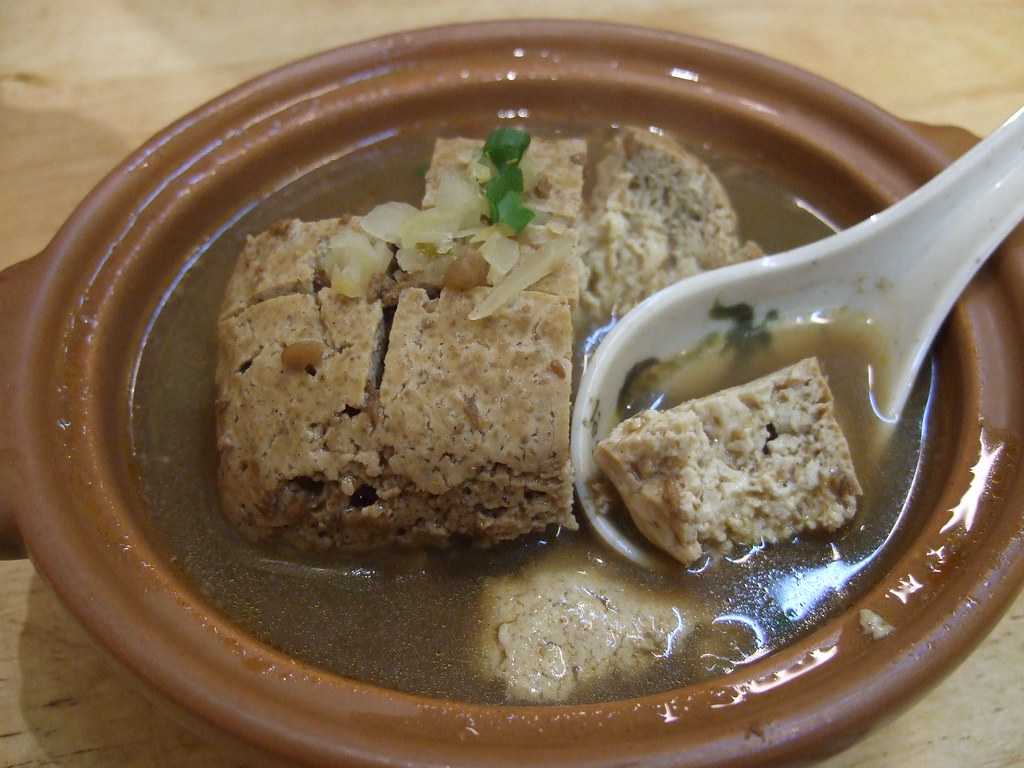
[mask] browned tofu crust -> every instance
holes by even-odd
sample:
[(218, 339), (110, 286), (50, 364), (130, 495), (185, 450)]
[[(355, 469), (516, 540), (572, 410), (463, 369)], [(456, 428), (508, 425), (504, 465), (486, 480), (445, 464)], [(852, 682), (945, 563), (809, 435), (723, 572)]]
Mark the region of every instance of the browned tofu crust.
[[(301, 491), (337, 474), (335, 462), (324, 447), (326, 433), (351, 420), (346, 412), (365, 408), (370, 391), (373, 357), (382, 320), (381, 303), (341, 297), (325, 288), (316, 295), (291, 294), (266, 300), (222, 320), (219, 329), (220, 355), (216, 379), (218, 391), (218, 443), (224, 511), (229, 518), (252, 533), (261, 527), (273, 528), (289, 524), (304, 514)], [(287, 351), (300, 345), (319, 350), (319, 359), (294, 367), (286, 364)]]
[(698, 559), (706, 549), (726, 552), (736, 543), (776, 542), (805, 530), (835, 530), (853, 518), (861, 491), (845, 437), (835, 418), (831, 391), (816, 359), (810, 358), (759, 379), (664, 411), (646, 411), (619, 424), (598, 446), (595, 459), (621, 495), (639, 529), (656, 545), (686, 565)]
[(234, 315), (246, 307), (275, 297), (298, 293), (314, 294), (319, 278), (317, 264), (319, 256), (329, 239), (350, 224), (350, 220), (338, 218), (312, 222), (294, 220), (280, 221), (265, 232), (248, 238), (243, 252), (229, 281), (221, 311), (222, 317)]

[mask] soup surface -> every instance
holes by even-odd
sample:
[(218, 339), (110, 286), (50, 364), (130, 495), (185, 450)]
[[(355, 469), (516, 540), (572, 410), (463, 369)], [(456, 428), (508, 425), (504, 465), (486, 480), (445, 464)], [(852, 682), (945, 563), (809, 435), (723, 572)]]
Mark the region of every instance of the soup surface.
[[(638, 407), (663, 407), (759, 376), (810, 355), (818, 355), (829, 378), (865, 493), (854, 522), (831, 537), (801, 537), (773, 547), (757, 546), (685, 568), (675, 563), (650, 573), (614, 558), (583, 524), (578, 533), (556, 530), (487, 550), (469, 547), (360, 556), (303, 554), (253, 545), (241, 539), (220, 515), (216, 477), (214, 383), (217, 314), (224, 288), (246, 235), (262, 231), (281, 218), (315, 219), (365, 211), (389, 199), (418, 203), (434, 137), (461, 133), (450, 127), (388, 139), (311, 172), (253, 208), (188, 265), (159, 308), (138, 361), (132, 404), (132, 439), (141, 485), (150, 507), (152, 535), (199, 591), (232, 621), (277, 649), (339, 674), (414, 693), (480, 702), (505, 702), (504, 684), (481, 675), (476, 664), (480, 617), (476, 599), (487, 578), (514, 573), (545, 551), (584, 568), (600, 568), (634, 585), (698, 605), (706, 619), (670, 658), (659, 658), (643, 677), (605, 679), (574, 694), (577, 701), (600, 701), (668, 689), (724, 673), (760, 657), (815, 627), (869, 585), (910, 525), (914, 479), (923, 466), (922, 447), (935, 372), (925, 369), (901, 421), (888, 437), (870, 405), (869, 374), (884, 365), (877, 338), (858, 318), (835, 317), (771, 330), (771, 341), (734, 354), (707, 345), (702, 353), (660, 365), (635, 378), (622, 403), (627, 414)], [(731, 194), (746, 236), (773, 253), (814, 240), (833, 231), (824, 218), (776, 179), (739, 159), (703, 145), (689, 147), (707, 161)], [(612, 128), (594, 127), (587, 131), (593, 156)], [(537, 135), (560, 134), (558, 126), (526, 126)], [(590, 330), (582, 329), (580, 351)]]

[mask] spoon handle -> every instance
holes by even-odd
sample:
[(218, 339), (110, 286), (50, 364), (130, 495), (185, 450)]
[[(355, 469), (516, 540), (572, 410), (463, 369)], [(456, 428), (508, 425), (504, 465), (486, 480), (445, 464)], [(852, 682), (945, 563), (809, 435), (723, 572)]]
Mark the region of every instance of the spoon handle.
[(892, 285), (889, 301), (879, 302), (881, 316), (875, 318), (887, 329), (898, 348), (893, 350), (892, 382), (886, 410), (893, 415), (900, 413), (932, 341), (960, 293), (995, 249), (1024, 216), (1024, 108), (939, 175), (910, 196), (873, 218), (871, 237), (859, 245), (870, 248), (877, 238), (886, 243), (877, 256), (885, 261), (871, 266)]

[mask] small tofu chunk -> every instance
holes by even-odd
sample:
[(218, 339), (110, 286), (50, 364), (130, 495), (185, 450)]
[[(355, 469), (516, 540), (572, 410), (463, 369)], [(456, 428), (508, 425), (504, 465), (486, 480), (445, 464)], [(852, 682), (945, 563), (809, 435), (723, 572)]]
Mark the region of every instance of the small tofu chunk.
[(511, 701), (534, 703), (558, 703), (571, 699), (578, 688), (593, 685), (611, 674), (640, 675), (660, 657), (671, 655), (693, 630), (692, 616), (675, 601), (637, 589), (592, 563), (583, 568), (565, 558), (548, 560), (531, 565), (523, 575), (489, 579), (482, 595), (482, 637), (481, 660), (486, 674), (504, 682)]
[(894, 627), (879, 614), (877, 612), (867, 609), (861, 609), (859, 612), (859, 622), (862, 630), (865, 634), (873, 639), (883, 639), (893, 632)]
[(706, 548), (726, 552), (736, 543), (777, 542), (804, 530), (836, 530), (856, 513), (856, 497), (862, 493), (845, 438), (835, 417), (831, 392), (816, 359), (810, 358), (759, 379), (664, 411), (646, 411), (619, 424), (598, 446), (595, 460), (619, 492), (637, 526), (650, 541), (686, 565), (700, 558)]

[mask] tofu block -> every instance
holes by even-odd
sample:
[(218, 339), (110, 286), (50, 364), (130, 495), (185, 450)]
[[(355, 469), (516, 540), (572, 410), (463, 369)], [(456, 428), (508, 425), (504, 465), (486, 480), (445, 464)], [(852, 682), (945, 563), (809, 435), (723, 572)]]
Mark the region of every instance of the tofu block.
[(613, 674), (637, 676), (679, 647), (695, 626), (691, 612), (663, 596), (639, 590), (590, 562), (585, 568), (564, 558), (561, 563), (549, 557), (547, 562), (532, 564), (524, 574), (488, 579), (482, 594), (481, 662), (484, 674), (504, 682), (509, 700), (516, 702), (554, 704), (570, 700), (578, 689), (592, 685)]
[(864, 634), (873, 639), (878, 640), (885, 638), (893, 632), (895, 628), (878, 613), (869, 609), (860, 609), (858, 616), (859, 623)]
[(435, 300), (418, 288), (403, 291), (392, 324), (382, 381), (367, 410), (348, 421), (336, 419), (328, 429), (324, 441), (329, 478), (323, 503), (309, 507), (308, 514), (283, 534), (284, 538), (303, 549), (365, 550), (389, 544), (443, 546), (456, 537), (487, 546), (544, 529), (551, 523), (577, 529), (572, 509), (572, 478), (569, 454), (569, 390), (571, 379), (571, 324), (567, 304), (556, 297), (526, 291), (502, 311), (482, 322), (466, 319), (477, 297), (474, 292), (444, 292)]
[[(557, 232), (568, 232), (577, 238), (583, 202), (583, 170), (587, 152), (586, 142), (582, 139), (533, 139), (526, 153), (536, 173), (537, 183), (525, 192), (523, 200), (527, 207), (547, 215), (548, 221), (547, 228)], [(483, 140), (460, 137), (436, 140), (432, 161), (427, 173), (423, 206), (434, 206), (441, 177), (445, 171), (466, 171), (470, 164), (482, 152)], [(578, 254), (574, 255), (552, 273), (531, 286), (531, 290), (561, 296), (575, 309), (579, 298), (581, 269)], [(420, 283), (426, 286), (440, 284), (438, 279), (429, 279)]]
[[(403, 272), (394, 261), (370, 281), (367, 298), (345, 299), (332, 290), (324, 259), (341, 257), (349, 239), (336, 236), (359, 226), (358, 216), (314, 222), (286, 221), (247, 241), (227, 289), (220, 320), (217, 398), (221, 493), (225, 515), (253, 540), (285, 540), (300, 548), (362, 550), (390, 544), (445, 545), (455, 537), (488, 545), (558, 524), (575, 530), (569, 445), (572, 342), (571, 310), (579, 294), (577, 256), (485, 320), (469, 321), (471, 311), (491, 289), (477, 288), (461, 292), (439, 288), (445, 271), (434, 269), (431, 278)], [(528, 152), (536, 180), (524, 200), (547, 220), (527, 228), (520, 245), (526, 250), (567, 232), (575, 238), (581, 208), (585, 141), (536, 139)], [(444, 169), (463, 170), (483, 148), (479, 139), (438, 140), (426, 186), (425, 203), (432, 204)]]
[[(436, 300), (420, 289), (406, 289), (397, 299), (393, 320), (379, 298), (349, 299), (320, 284), (318, 252), (333, 235), (357, 219), (313, 223), (289, 222), (249, 241), (230, 284), (218, 329), (220, 351), (217, 372), (217, 440), (222, 501), (225, 514), (250, 540), (283, 539), (303, 549), (368, 549), (391, 543), (443, 545), (458, 536), (489, 544), (558, 524), (574, 529), (569, 442), (572, 325), (568, 304), (557, 296), (528, 291), (486, 321), (470, 321), (467, 316), (484, 289), (461, 293), (444, 290)], [(275, 264), (275, 279), (257, 264), (262, 258)]]
[(620, 317), (649, 295), (677, 281), (708, 270), (762, 256), (761, 250), (755, 243), (742, 241), (738, 218), (724, 187), (700, 159), (683, 149), (675, 140), (643, 129), (631, 128), (621, 131), (605, 146), (582, 230), (580, 249), (583, 267), (581, 304), (591, 323), (603, 322), (612, 315)]
[(619, 424), (597, 447), (595, 459), (621, 496), (638, 528), (650, 541), (686, 565), (700, 558), (706, 549), (729, 552), (734, 543), (777, 542), (802, 531), (835, 530), (853, 518), (861, 490), (845, 438), (835, 418), (831, 391), (816, 359), (811, 357), (767, 376), (664, 411), (646, 411)]

